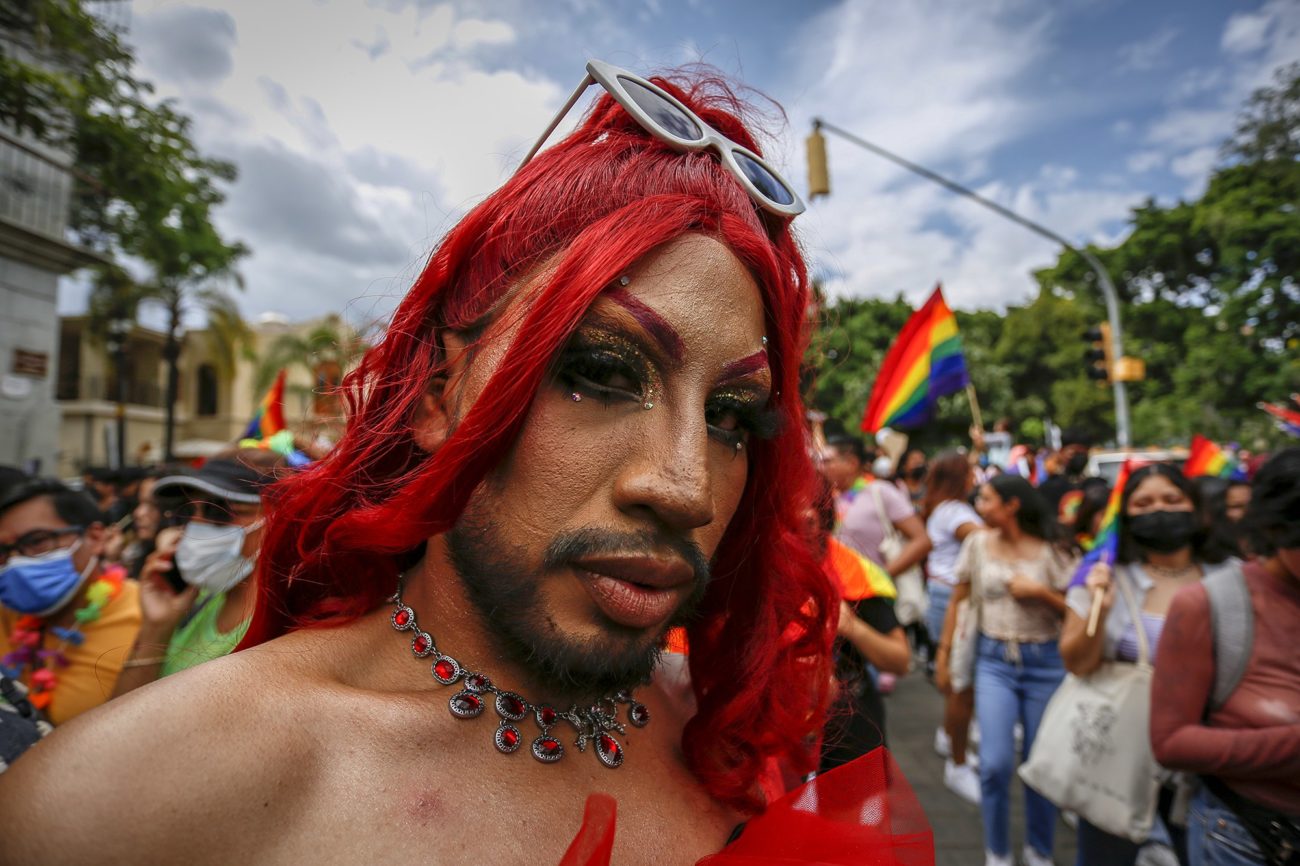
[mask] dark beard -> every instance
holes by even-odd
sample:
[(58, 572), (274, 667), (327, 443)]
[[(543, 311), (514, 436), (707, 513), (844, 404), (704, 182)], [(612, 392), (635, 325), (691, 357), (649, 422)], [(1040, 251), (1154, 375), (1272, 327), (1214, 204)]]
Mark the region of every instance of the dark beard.
[(548, 572), (585, 555), (672, 550), (692, 566), (695, 576), (693, 591), (660, 632), (653, 634), (607, 622), (603, 624), (604, 635), (591, 638), (575, 638), (561, 634), (539, 598), (539, 583), (523, 552), (509, 542), (506, 530), (477, 511), (472, 502), (447, 537), (451, 562), (483, 624), (499, 642), (509, 658), (531, 673), (538, 685), (583, 703), (647, 682), (659, 660), (667, 629), (688, 623), (704, 595), (710, 576), (709, 563), (697, 545), (682, 539), (673, 540), (651, 532), (629, 533), (590, 528), (561, 534), (546, 548), (541, 569)]

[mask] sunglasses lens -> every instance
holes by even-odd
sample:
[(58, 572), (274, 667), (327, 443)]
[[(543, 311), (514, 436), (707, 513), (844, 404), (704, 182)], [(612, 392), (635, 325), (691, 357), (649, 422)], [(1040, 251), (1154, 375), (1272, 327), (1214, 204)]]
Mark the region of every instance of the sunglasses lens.
[(635, 103), (668, 135), (684, 143), (693, 143), (704, 139), (703, 132), (691, 117), (685, 114), (682, 110), (653, 91), (630, 79), (620, 76), (619, 83)]
[(791, 205), (794, 201), (793, 194), (779, 178), (759, 163), (741, 151), (733, 150), (732, 154), (741, 170), (754, 186), (768, 199), (780, 205)]

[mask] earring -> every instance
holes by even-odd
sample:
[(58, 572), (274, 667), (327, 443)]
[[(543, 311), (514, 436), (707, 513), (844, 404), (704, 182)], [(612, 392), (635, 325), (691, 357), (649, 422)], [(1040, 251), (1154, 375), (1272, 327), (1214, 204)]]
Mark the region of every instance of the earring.
[(619, 282), (620, 286), (625, 287), (630, 284), (630, 277), (624, 275), (619, 278)]
[(573, 402), (581, 402), (582, 398), (581, 394), (577, 392), (572, 392), (570, 396)]
[(768, 337), (764, 336), (761, 338), (762, 344), (764, 348), (768, 345)]
[(740, 452), (743, 448), (743, 443), (738, 441), (734, 446), (736, 452)]

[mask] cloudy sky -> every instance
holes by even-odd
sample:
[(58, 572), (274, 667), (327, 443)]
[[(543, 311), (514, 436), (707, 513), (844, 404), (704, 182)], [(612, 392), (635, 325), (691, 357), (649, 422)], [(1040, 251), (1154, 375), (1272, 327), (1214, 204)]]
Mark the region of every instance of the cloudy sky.
[[(207, 152), (236, 162), (240, 174), (218, 219), (227, 233), (252, 247), (241, 304), (249, 317), (273, 310), (297, 319), (340, 310), (357, 322), (390, 312), (434, 243), (460, 216), (502, 182), (581, 77), (587, 56), (645, 72), (702, 60), (780, 101), (790, 120), (764, 147), (798, 187), (807, 188), (802, 142), (817, 116), (954, 178), (1079, 242), (1114, 242), (1123, 236), (1128, 209), (1149, 196), (1168, 202), (1200, 192), (1243, 99), (1282, 63), (1300, 58), (1300, 4), (1292, 0), (980, 0), (803, 0), (585, 0), (465, 2), (363, 0), (136, 0), (116, 15), (136, 48), (141, 73), (195, 118), (197, 139)], [(833, 195), (815, 202), (797, 223), (815, 270), (835, 295), (923, 297), (939, 279), (955, 307), (998, 307), (1033, 295), (1032, 269), (1055, 261), (1052, 244), (833, 136), (829, 141)], [(75, 309), (78, 292), (69, 290), (63, 306)]]

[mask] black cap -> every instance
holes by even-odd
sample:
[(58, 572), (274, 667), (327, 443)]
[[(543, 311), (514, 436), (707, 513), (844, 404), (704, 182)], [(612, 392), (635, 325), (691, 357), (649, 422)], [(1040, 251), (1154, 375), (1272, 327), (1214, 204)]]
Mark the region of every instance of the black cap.
[(275, 480), (275, 475), (263, 473), (239, 461), (219, 458), (209, 460), (197, 471), (191, 474), (170, 476), (157, 480), (154, 490), (156, 496), (180, 492), (184, 489), (197, 490), (232, 502), (253, 504), (260, 502), (261, 491)]

